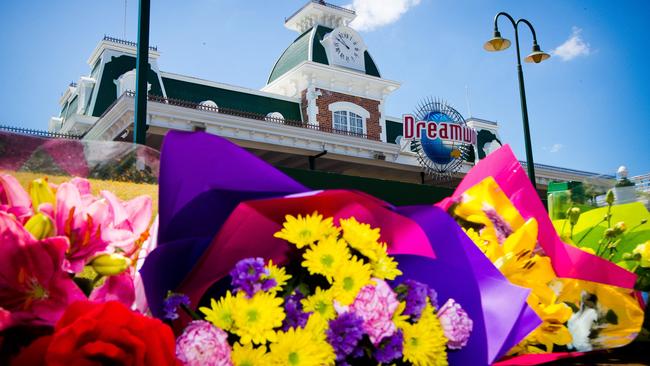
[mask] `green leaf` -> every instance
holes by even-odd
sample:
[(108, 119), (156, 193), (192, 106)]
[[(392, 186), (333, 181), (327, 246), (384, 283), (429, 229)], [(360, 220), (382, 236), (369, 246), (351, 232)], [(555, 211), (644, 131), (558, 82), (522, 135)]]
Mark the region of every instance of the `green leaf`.
[(89, 297), (94, 287), (91, 279), (80, 277), (76, 277), (72, 279), (75, 283), (87, 297)]

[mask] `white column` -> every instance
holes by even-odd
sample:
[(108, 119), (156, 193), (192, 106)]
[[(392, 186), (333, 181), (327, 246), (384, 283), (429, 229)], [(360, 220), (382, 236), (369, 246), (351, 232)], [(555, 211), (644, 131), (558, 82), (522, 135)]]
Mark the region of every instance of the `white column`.
[(306, 91), (307, 106), (308, 122), (309, 124), (318, 125), (317, 115), (319, 111), (316, 102), (318, 97), (322, 94), (320, 90), (316, 90), (314, 77), (310, 75), (308, 78), (308, 85)]
[(380, 137), (380, 141), (384, 142), (388, 142), (387, 139), (386, 122), (384, 110), (385, 110), (385, 99), (386, 95), (383, 91), (382, 93), (382, 97), (378, 107), (379, 109), (380, 117), (379, 122), (381, 129)]

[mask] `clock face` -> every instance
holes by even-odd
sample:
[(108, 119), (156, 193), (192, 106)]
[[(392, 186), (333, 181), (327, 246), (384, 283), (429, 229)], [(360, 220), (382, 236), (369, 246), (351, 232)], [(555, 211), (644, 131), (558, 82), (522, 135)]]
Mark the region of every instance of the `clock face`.
[(342, 30), (338, 32), (333, 32), (331, 39), (334, 53), (334, 57), (338, 58), (338, 61), (345, 63), (357, 63), (360, 58), (362, 58), (364, 53), (363, 44), (357, 35), (352, 32), (346, 30)]

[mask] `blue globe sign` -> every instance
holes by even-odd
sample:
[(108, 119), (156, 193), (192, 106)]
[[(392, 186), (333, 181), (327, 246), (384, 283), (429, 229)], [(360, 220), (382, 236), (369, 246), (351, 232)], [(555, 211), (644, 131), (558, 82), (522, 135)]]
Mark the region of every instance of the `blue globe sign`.
[(403, 116), (403, 138), (411, 141), (411, 147), (418, 155), (418, 159), (425, 171), (437, 181), (450, 179), (454, 173), (460, 169), (462, 162), (466, 160), (477, 140), (477, 134), (475, 130), (467, 125), (461, 114), (443, 101), (436, 99), (424, 99), (413, 114), (407, 114)]

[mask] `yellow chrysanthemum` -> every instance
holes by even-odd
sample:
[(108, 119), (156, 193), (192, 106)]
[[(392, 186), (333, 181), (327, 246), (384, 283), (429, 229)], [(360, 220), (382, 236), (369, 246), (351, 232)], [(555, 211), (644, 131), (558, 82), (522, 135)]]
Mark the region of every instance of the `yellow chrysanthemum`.
[(380, 237), (380, 228), (372, 229), (369, 224), (367, 224), (358, 222), (354, 217), (347, 219), (340, 219), (339, 223), (341, 228), (343, 231), (343, 237), (348, 243), (352, 247), (371, 260), (376, 260), (380, 253), (385, 250), (379, 243), (378, 241)]
[(490, 260), (494, 261), (504, 255), (503, 250), (496, 237), (488, 235), (489, 233), (487, 232), (480, 234), (471, 228), (469, 229), (464, 229), (465, 233)]
[(314, 294), (306, 298), (301, 300), (301, 303), (305, 312), (312, 312), (320, 315), (323, 319), (328, 320), (333, 319), (336, 315), (336, 313), (333, 304), (333, 295), (331, 290), (323, 290), (319, 287), (317, 287)]
[(199, 310), (206, 315), (205, 320), (210, 322), (217, 327), (226, 331), (232, 330), (234, 321), (233, 320), (233, 312), (237, 305), (243, 298), (243, 294), (234, 296), (233, 296), (229, 290), (219, 301), (215, 301), (215, 299), (211, 299), (211, 307), (200, 307)]
[(285, 332), (281, 331), (277, 333), (277, 340), (273, 343), (271, 343), (269, 356), (271, 365), (294, 366), (311, 366), (334, 365), (336, 356), (332, 347), (321, 334), (314, 334), (305, 328), (291, 328)]
[(276, 335), (274, 328), (281, 326), (284, 319), (285, 315), (282, 305), (284, 300), (274, 296), (274, 294), (266, 292), (258, 292), (250, 299), (243, 297), (237, 303), (237, 307), (233, 309), (233, 314), (234, 326), (232, 331), (241, 337), (241, 342), (245, 344), (251, 342), (258, 344), (264, 343), (268, 341), (274, 341)]
[(444, 332), (431, 304), (429, 302), (423, 310), (420, 320), (416, 324), (404, 323), (401, 328), (404, 336), (403, 345), (403, 360), (411, 363), (416, 366), (444, 366), (448, 365), (446, 350), (446, 346), (447, 340), (444, 335)]
[[(382, 279), (393, 280), (398, 276), (403, 273), (397, 268), (398, 264), (393, 257), (387, 254), (385, 250), (378, 255), (376, 260), (370, 262), (372, 270), (372, 276), (376, 278)], [(385, 244), (381, 245), (385, 248)]]
[(303, 328), (307, 331), (311, 333), (313, 337), (320, 337), (326, 340), (326, 332), (329, 327), (329, 320), (325, 319), (320, 313), (314, 311), (309, 317), (306, 324)]
[(276, 285), (268, 291), (274, 294), (282, 290), (284, 286), (287, 282), (292, 276), (286, 273), (286, 269), (273, 264), (272, 260), (270, 260), (266, 266), (267, 271), (268, 269), (269, 275), (263, 275), (263, 278), (267, 278), (274, 279), (276, 283)]
[(334, 279), (331, 290), (333, 292), (334, 298), (344, 305), (348, 305), (352, 303), (360, 289), (364, 286), (370, 283), (371, 275), (371, 267), (355, 256), (341, 266), (334, 277)]
[(266, 352), (266, 346), (263, 346), (255, 348), (251, 343), (247, 343), (243, 345), (239, 343), (235, 343), (231, 353), (231, 358), (233, 366), (265, 366), (269, 363), (268, 359), (268, 355)]
[(321, 240), (315, 245), (308, 249), (303, 256), (304, 260), (301, 265), (308, 269), (310, 274), (322, 274), (331, 283), (334, 276), (341, 265), (350, 259), (351, 255), (345, 241), (338, 239), (333, 235)]
[(402, 328), (406, 323), (407, 325), (409, 317), (408, 315), (404, 315), (403, 312), (406, 308), (406, 304), (403, 300), (402, 303), (401, 301), (393, 314), (392, 320), (395, 325), (398, 328)]
[(296, 245), (299, 249), (307, 245), (310, 245), (319, 240), (331, 235), (337, 235), (339, 229), (333, 226), (333, 219), (329, 218), (323, 219), (323, 216), (315, 212), (313, 214), (303, 217), (299, 215), (295, 217), (291, 215), (286, 215), (282, 230), (274, 234), (274, 237), (280, 238)]

